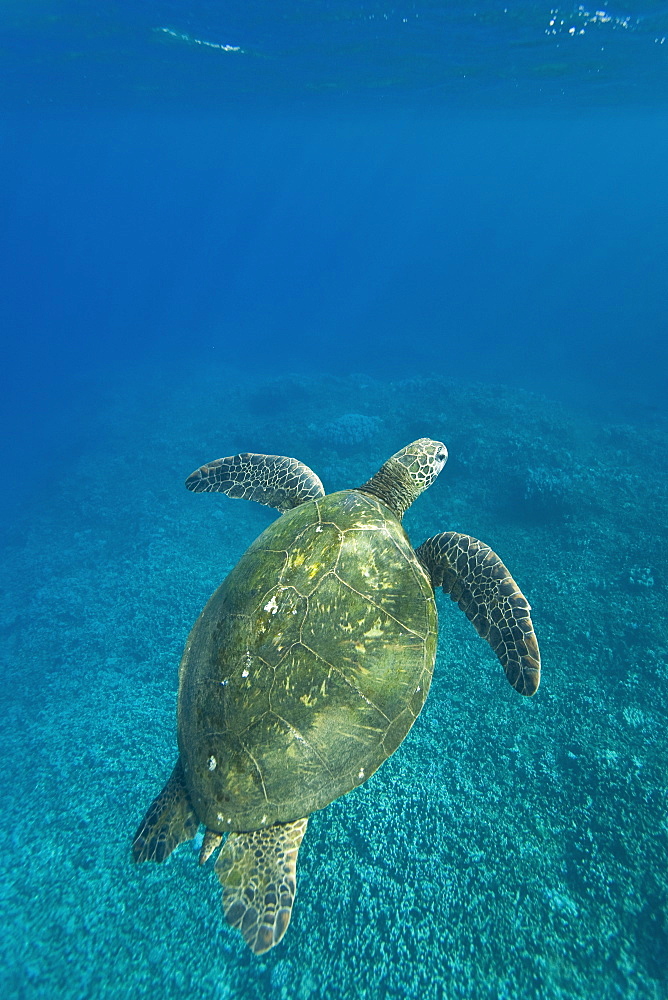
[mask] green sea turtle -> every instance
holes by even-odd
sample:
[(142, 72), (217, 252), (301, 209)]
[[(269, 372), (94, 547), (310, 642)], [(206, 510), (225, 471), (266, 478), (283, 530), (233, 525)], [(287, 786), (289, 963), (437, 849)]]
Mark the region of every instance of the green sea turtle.
[(402, 742), (422, 708), (430, 686), (437, 644), (436, 586), (442, 586), (492, 646), (515, 690), (528, 696), (536, 692), (540, 677), (539, 652), (526, 600), (498, 556), (487, 545), (467, 535), (444, 531), (413, 550), (401, 522), (406, 509), (437, 477), (447, 460), (447, 448), (439, 442), (423, 438), (398, 451), (361, 487), (326, 495), (317, 475), (293, 458), (247, 453), (210, 462), (192, 474), (185, 483), (194, 492), (216, 491), (273, 506), (283, 513), (254, 542), (208, 602), (188, 637), (180, 667), (178, 705), (178, 761), (164, 789), (150, 806), (134, 838), (134, 860), (164, 861), (179, 843), (194, 837), (200, 824), (207, 826), (199, 858), (203, 864), (228, 834), (214, 867), (222, 885), (224, 914), (256, 954), (264, 953), (280, 941), (289, 924), (296, 887), (296, 860), (310, 814), (365, 782)]

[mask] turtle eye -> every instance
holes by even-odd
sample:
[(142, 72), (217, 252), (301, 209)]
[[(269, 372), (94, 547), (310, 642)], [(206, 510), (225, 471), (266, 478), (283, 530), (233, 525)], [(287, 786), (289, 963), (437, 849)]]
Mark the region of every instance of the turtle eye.
[(437, 454), (437, 456), (436, 457), (438, 461), (444, 461), (446, 457), (446, 456), (445, 452), (441, 451)]

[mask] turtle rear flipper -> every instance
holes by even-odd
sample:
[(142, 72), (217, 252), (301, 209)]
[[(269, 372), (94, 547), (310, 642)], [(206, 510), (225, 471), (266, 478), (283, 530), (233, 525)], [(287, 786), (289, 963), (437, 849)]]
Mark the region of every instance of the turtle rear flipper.
[(247, 944), (255, 954), (261, 954), (271, 949), (283, 938), (289, 924), (296, 890), (296, 865), (298, 852), (309, 819), (305, 818), (292, 822), (280, 823), (255, 831), (230, 834), (216, 861), (215, 869), (223, 888), (223, 907), (227, 921), (241, 932)]
[(416, 550), (416, 554), (429, 573), (434, 587), (441, 586), (467, 615), (480, 635), (489, 642), (503, 666), (507, 679), (518, 692), (525, 695), (533, 695), (540, 684), (540, 654), (530, 615), (530, 605), (498, 555), (482, 542), (470, 536), (454, 532), (445, 532), (428, 539)]
[(186, 481), (186, 487), (193, 492), (222, 492), (234, 498), (248, 499), (276, 508), (282, 512), (293, 508), (305, 502), (325, 496), (321, 480), (311, 469), (296, 459), (280, 456), (248, 453), (225, 457), (205, 464), (190, 475)]
[(163, 862), (181, 842), (192, 839), (196, 834), (199, 822), (189, 798), (185, 783), (182, 764), (179, 758), (170, 778), (162, 791), (151, 804), (136, 833), (133, 842), (133, 856), (136, 863), (148, 861)]

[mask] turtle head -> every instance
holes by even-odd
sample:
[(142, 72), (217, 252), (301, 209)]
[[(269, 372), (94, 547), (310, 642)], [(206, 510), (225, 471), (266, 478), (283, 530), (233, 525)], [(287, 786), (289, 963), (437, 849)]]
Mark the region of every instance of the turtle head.
[(369, 481), (358, 489), (363, 492), (375, 495), (401, 518), (413, 501), (432, 484), (446, 463), (448, 455), (446, 446), (441, 442), (426, 438), (421, 438), (408, 445), (393, 455)]
[(428, 438), (421, 438), (403, 448), (392, 456), (389, 462), (396, 461), (406, 468), (417, 489), (416, 496), (429, 487), (441, 472), (448, 458), (447, 447), (441, 442), (432, 440)]

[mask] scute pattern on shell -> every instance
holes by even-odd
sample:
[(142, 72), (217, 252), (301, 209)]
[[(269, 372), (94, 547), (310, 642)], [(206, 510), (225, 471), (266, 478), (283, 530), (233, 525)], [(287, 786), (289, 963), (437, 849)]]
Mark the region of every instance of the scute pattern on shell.
[[(191, 633), (182, 662), (179, 701), (179, 742), (195, 810), (210, 829), (243, 831), (295, 820), (325, 805), (365, 781), (399, 745), (420, 712), (430, 685), (436, 646), (436, 612), (432, 586), (401, 525), (378, 500), (355, 491), (341, 491), (286, 513), (261, 534), (210, 600)], [(207, 764), (213, 756), (218, 765), (213, 769)]]

